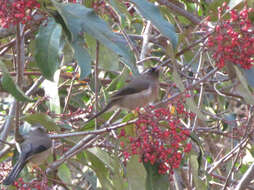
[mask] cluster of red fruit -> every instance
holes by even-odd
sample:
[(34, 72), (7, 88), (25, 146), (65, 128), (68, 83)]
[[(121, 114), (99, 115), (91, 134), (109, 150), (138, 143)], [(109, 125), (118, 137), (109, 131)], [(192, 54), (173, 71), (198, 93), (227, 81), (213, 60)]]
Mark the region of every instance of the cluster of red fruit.
[(0, 25), (5, 28), (8, 28), (11, 24), (15, 25), (19, 23), (25, 24), (27, 22), (32, 19), (32, 15), (31, 17), (32, 11), (33, 9), (41, 7), (40, 6), (40, 4), (35, 0), (11, 0), (13, 1), (7, 0), (1, 0), (0, 5)]
[[(240, 11), (232, 10), (230, 12), (230, 19), (222, 19), (222, 14), (226, 12), (229, 9), (226, 3), (223, 3), (222, 7), (218, 7), (218, 17), (219, 21), (216, 26), (213, 34), (208, 37), (207, 45), (209, 49), (213, 52), (213, 57), (216, 62), (218, 68), (222, 68), (225, 64), (229, 64), (233, 63), (238, 65), (245, 69), (250, 69), (254, 62), (254, 24), (250, 21), (249, 17), (249, 13), (253, 12), (253, 9), (246, 6)], [(205, 32), (209, 33), (209, 29), (207, 27)]]
[[(165, 174), (167, 173), (172, 174), (174, 168), (179, 168), (184, 152), (190, 152), (192, 145), (186, 141), (190, 134), (189, 130), (184, 128), (180, 122), (180, 118), (193, 118), (194, 114), (187, 112), (184, 107), (183, 104), (178, 101), (175, 105), (168, 105), (167, 107), (159, 108), (150, 107), (145, 110), (145, 113), (139, 113), (139, 118), (135, 124), (136, 125), (135, 132), (136, 133), (134, 137), (130, 136), (128, 139), (129, 143), (126, 147), (123, 141), (120, 144), (124, 150), (123, 154), (125, 159), (129, 159), (130, 155), (139, 155), (141, 161), (152, 164), (159, 164), (158, 173), (161, 174)], [(123, 128), (120, 133), (119, 137), (127, 137)]]
[(16, 181), (15, 181), (13, 185), (18, 189), (21, 190), (30, 190), (35, 189), (40, 190), (49, 189), (47, 183), (44, 182), (46, 181), (34, 180), (32, 182), (28, 183), (24, 182), (23, 178), (20, 178)]

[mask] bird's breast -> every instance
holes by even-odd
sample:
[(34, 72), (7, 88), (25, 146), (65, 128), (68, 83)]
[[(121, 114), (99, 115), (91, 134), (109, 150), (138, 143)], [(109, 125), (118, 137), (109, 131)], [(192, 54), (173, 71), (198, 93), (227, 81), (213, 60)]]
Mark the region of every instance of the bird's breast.
[(158, 92), (159, 88), (158, 89), (157, 85), (151, 85), (149, 88), (138, 93), (133, 94), (122, 97), (120, 101), (117, 104), (118, 106), (126, 109), (133, 110), (137, 108), (138, 107), (142, 107), (156, 100), (158, 96)]
[(31, 157), (30, 162), (31, 165), (35, 165), (37, 166), (42, 164), (46, 161), (48, 157), (51, 153), (52, 151), (52, 147), (42, 152), (35, 154)]

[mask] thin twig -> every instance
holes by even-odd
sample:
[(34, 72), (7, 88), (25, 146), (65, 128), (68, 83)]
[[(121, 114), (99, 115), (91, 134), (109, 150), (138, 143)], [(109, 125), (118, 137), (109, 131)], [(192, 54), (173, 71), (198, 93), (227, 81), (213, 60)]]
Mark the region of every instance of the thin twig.
[[(22, 90), (23, 81), (23, 77), (25, 62), (25, 54), (24, 50), (25, 50), (24, 40), (23, 29), (24, 31), (24, 26), (20, 24), (17, 24), (16, 43), (16, 52), (17, 56), (16, 60), (17, 70), (17, 74), (16, 78), (17, 80), (17, 84)], [(15, 133), (15, 141), (19, 143), (23, 141), (23, 137), (22, 136), (19, 132), (20, 118), (21, 107), (21, 103), (17, 101), (16, 110), (16, 120)]]
[(137, 62), (139, 59), (139, 53), (136, 47), (131, 40), (128, 35), (125, 31), (120, 25), (121, 24), (118, 25), (122, 33), (128, 44), (130, 48), (133, 52), (136, 59)]
[(0, 139), (0, 141), (1, 143), (9, 145), (10, 147), (14, 147), (15, 145), (16, 144), (12, 144), (6, 141), (4, 141)]
[(67, 109), (70, 99), (73, 86), (74, 82), (76, 78), (76, 74), (78, 70), (78, 67), (77, 64), (74, 72), (75, 74), (74, 73), (73, 77), (71, 81), (71, 84), (69, 88), (67, 96), (65, 100), (65, 105), (64, 106), (63, 113), (65, 113)]
[[(141, 52), (140, 55), (139, 60), (141, 60), (145, 59), (148, 49), (148, 46), (150, 37), (150, 33), (152, 28), (151, 21), (148, 20), (146, 25), (145, 28), (143, 35), (143, 39)], [(144, 69), (143, 65), (138, 65), (139, 72), (141, 73), (145, 70)]]
[(248, 186), (251, 180), (253, 180), (254, 172), (254, 163), (252, 163), (252, 164), (244, 174), (240, 180), (238, 184), (235, 189), (236, 190), (246, 190), (244, 189), (249, 188)]
[[(226, 177), (218, 175), (214, 173), (209, 174), (213, 177), (222, 181), (225, 181), (226, 179)], [(254, 190), (254, 186), (249, 185), (245, 186), (251, 190)], [(230, 182), (234, 183), (232, 184), (236, 184), (239, 182), (235, 180), (230, 180)], [(247, 188), (243, 188), (239, 189), (235, 188), (234, 190), (244, 190)], [(254, 174), (253, 172), (251, 177), (250, 175), (250, 180), (254, 179), (253, 178), (253, 174)], [(248, 171), (248, 169), (244, 175), (245, 177), (245, 175)]]
[[(203, 51), (201, 51), (200, 54), (199, 64), (197, 70), (197, 71), (194, 78), (193, 83), (193, 84), (197, 81), (198, 77), (199, 74), (204, 62), (203, 53)], [(198, 108), (199, 110), (202, 102), (204, 91), (203, 84), (204, 83), (201, 83), (201, 88), (199, 96), (198, 104)], [(197, 121), (198, 119), (198, 115), (196, 115), (194, 119), (192, 130), (193, 131), (195, 130)]]
[(240, 147), (237, 154), (238, 155), (236, 155), (234, 160), (232, 164), (232, 166), (227, 177), (224, 185), (222, 189), (222, 190), (226, 190), (228, 184), (232, 173), (234, 168), (235, 168), (235, 165), (238, 159), (242, 149)]
[[(211, 76), (218, 71), (218, 68), (215, 68), (202, 78), (194, 83), (195, 84), (192, 84), (185, 89), (187, 90), (192, 89), (192, 88), (208, 79)], [(156, 103), (154, 106), (156, 106), (156, 107), (164, 104), (176, 98), (184, 93), (185, 91), (177, 93), (176, 93), (170, 97), (162, 100), (162, 101)]]
[[(88, 147), (101, 136), (97, 135), (99, 134), (119, 128), (127, 125), (133, 123), (131, 122), (135, 122), (137, 120), (133, 120), (127, 122), (114, 125), (110, 127), (109, 128), (107, 123), (104, 124), (100, 127), (101, 129), (96, 130), (92, 132), (87, 136), (86, 136), (82, 139), (75, 145), (70, 149), (58, 160), (52, 163), (49, 167), (46, 172), (49, 173), (53, 171), (58, 167), (66, 160), (70, 158), (78, 153), (87, 147)], [(89, 132), (87, 134), (83, 133), (82, 135), (87, 135)], [(51, 135), (51, 139), (52, 138), (55, 136)], [(63, 134), (61, 138), (64, 136)], [(80, 134), (81, 133), (77, 134), (80, 135)]]
[[(95, 80), (94, 78), (95, 82), (95, 111), (97, 114), (98, 110), (98, 79), (99, 81), (98, 77), (99, 71), (98, 72), (99, 58), (99, 45), (100, 45), (98, 40), (96, 40), (96, 55), (95, 66), (94, 70)], [(97, 129), (98, 125), (97, 118), (95, 118), (95, 129)]]
[(201, 20), (202, 19), (200, 19), (194, 15), (189, 12), (188, 12), (184, 9), (177, 6), (171, 2), (164, 0), (158, 0), (159, 3), (165, 5), (171, 9), (173, 11), (183, 16), (192, 22), (192, 23), (198, 25), (196, 24), (200, 24)]
[(40, 76), (33, 84), (26, 92), (25, 94), (28, 96), (34, 93), (34, 92), (40, 85), (45, 79), (43, 76)]
[(237, 144), (239, 145), (237, 145), (227, 154), (219, 160), (218, 161), (213, 163), (212, 167), (209, 169), (208, 174), (211, 174), (220, 164), (224, 163), (234, 155), (235, 155), (236, 151), (239, 151), (237, 150), (246, 146), (249, 140), (248, 138), (244, 138), (240, 143)]
[[(110, 123), (106, 123), (106, 125), (102, 125), (101, 127), (103, 128), (91, 131), (87, 131), (75, 132), (63, 134), (58, 134), (50, 135), (51, 138), (54, 139), (70, 137), (79, 136), (83, 136), (93, 134), (100, 134), (123, 127), (127, 125), (135, 123), (138, 120), (136, 119), (132, 120), (131, 120), (127, 122), (122, 123), (121, 121), (121, 123), (117, 123), (113, 124), (110, 125)], [(111, 127), (106, 127), (109, 126)]]

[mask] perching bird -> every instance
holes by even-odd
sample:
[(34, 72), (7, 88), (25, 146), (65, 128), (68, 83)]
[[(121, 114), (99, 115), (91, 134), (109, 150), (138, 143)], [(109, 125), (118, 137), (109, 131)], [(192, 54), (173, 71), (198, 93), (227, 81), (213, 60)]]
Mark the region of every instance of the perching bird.
[(19, 155), (19, 159), (18, 160), (11, 171), (8, 175), (3, 182), (4, 185), (8, 185), (13, 184), (13, 183), (16, 179), (21, 171), (28, 162), (38, 165), (42, 163), (46, 160), (49, 155), (51, 151), (52, 142), (44, 127), (39, 124), (37, 124), (32, 127), (30, 132), (24, 137), (24, 141), (20, 144), (21, 152)]
[(139, 76), (135, 78), (129, 83), (126, 86), (119, 90), (111, 96), (109, 103), (99, 112), (90, 118), (87, 122), (91, 121), (92, 120), (105, 112), (114, 106), (127, 109), (130, 110), (134, 110), (135, 108), (144, 106), (147, 104), (156, 100), (159, 94), (159, 67), (153, 68), (154, 67), (150, 68), (145, 72)]

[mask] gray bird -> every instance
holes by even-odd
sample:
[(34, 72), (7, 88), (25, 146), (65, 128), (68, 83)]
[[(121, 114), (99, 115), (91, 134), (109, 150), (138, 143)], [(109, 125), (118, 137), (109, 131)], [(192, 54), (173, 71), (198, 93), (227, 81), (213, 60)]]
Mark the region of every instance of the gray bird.
[(28, 162), (30, 162), (33, 164), (38, 165), (42, 163), (46, 160), (50, 153), (51, 152), (52, 142), (44, 127), (39, 124), (37, 124), (32, 127), (30, 132), (24, 137), (24, 141), (20, 144), (21, 152), (18, 160), (11, 171), (8, 175), (3, 182), (4, 185), (8, 185), (13, 184), (13, 183), (16, 179), (21, 171)]
[(130, 110), (134, 110), (135, 108), (144, 106), (151, 102), (155, 101), (157, 98), (159, 94), (159, 67), (153, 68), (154, 67), (150, 68), (145, 72), (139, 76), (135, 78), (129, 83), (126, 86), (119, 90), (111, 96), (109, 103), (99, 112), (90, 118), (87, 122), (88, 122), (99, 116), (108, 110), (115, 106), (126, 109)]

